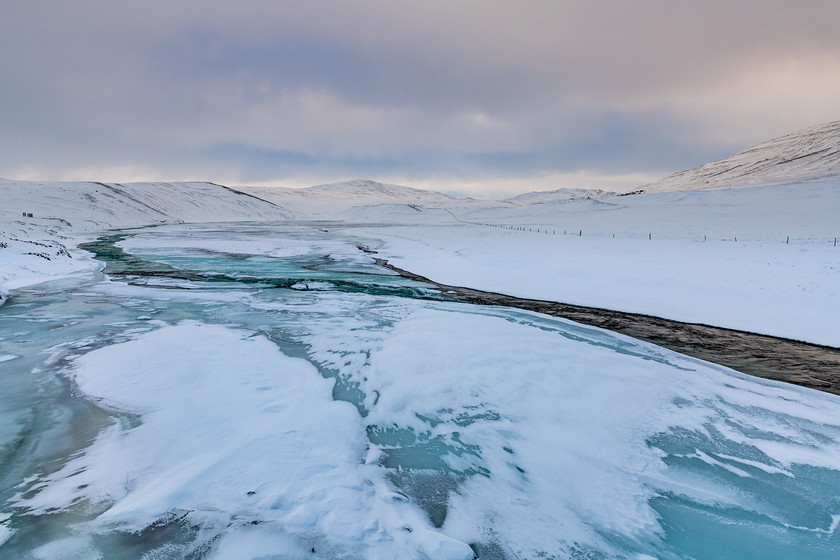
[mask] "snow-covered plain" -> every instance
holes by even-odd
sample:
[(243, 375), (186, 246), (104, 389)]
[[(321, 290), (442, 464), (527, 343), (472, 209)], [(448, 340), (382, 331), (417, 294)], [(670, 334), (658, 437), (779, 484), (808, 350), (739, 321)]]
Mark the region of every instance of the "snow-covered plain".
[(446, 284), (476, 288), (519, 296), (648, 314), (688, 322), (702, 323), (840, 347), (840, 243), (834, 244), (840, 233), (840, 180), (804, 184), (575, 200), (501, 209), (453, 212), (459, 219), (445, 227), (410, 226), (369, 230), (369, 234), (385, 241), (378, 249), (392, 264)]
[[(840, 400), (836, 396), (747, 376), (613, 333), (529, 312), (448, 302), (428, 286), (407, 281), (375, 265), (371, 254), (441, 282), (530, 297), (646, 313), (840, 346), (840, 247), (836, 247), (840, 182), (830, 176), (831, 148), (824, 165), (801, 182), (770, 181), (763, 187), (622, 195), (593, 191), (534, 193), (506, 201), (480, 201), (361, 180), (300, 190), (256, 188), (236, 190), (211, 184), (0, 183), (0, 386), (0, 558), (416, 558), (420, 559), (621, 558), (639, 559), (835, 558), (840, 543)], [(103, 262), (76, 246), (98, 239), (98, 255), (126, 272), (117, 278), (102, 275)]]

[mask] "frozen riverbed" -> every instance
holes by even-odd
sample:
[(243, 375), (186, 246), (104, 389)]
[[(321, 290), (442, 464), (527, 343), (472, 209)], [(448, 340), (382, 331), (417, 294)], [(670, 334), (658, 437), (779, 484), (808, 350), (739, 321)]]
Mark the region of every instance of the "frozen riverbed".
[(364, 230), (335, 233), (322, 224), (169, 226), (130, 231), (102, 240), (96, 249), (113, 276), (59, 281), (18, 290), (0, 311), (0, 370), (5, 398), (0, 405), (3, 453), (0, 555), (18, 558), (473, 558), (795, 558), (833, 558), (840, 541), (840, 398), (806, 389), (755, 379), (618, 335), (529, 312), (448, 302), (430, 286), (409, 282), (375, 266), (357, 244), (377, 244)]

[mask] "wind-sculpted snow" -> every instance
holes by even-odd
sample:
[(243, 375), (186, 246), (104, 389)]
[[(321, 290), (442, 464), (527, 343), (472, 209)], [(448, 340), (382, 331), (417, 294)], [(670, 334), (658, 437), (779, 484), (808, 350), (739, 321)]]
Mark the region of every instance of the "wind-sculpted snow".
[[(598, 331), (517, 312), (463, 312), (452, 310), (415, 310), (380, 332), (357, 322), (352, 339), (334, 328), (312, 338), (315, 358), (357, 381), (366, 395), (374, 441), (383, 446), (384, 464), (401, 469), (433, 469), (455, 479), (456, 490), (446, 502), (427, 505), (432, 514), (445, 510), (444, 529), (454, 538), (485, 543), (481, 551), (500, 550), (509, 558), (588, 557), (595, 549), (626, 557), (645, 554), (659, 558), (785, 557), (774, 550), (796, 550), (797, 545), (763, 542), (756, 535), (772, 527), (796, 526), (805, 534), (814, 531), (813, 557), (826, 557), (837, 541), (835, 497), (814, 504), (810, 500), (822, 483), (816, 479), (792, 492), (791, 480), (815, 468), (835, 469), (840, 455), (840, 428), (833, 414), (840, 402), (804, 391), (784, 389)], [(682, 530), (693, 530), (708, 515), (722, 522), (677, 549), (667, 543), (680, 540)], [(728, 545), (714, 540), (743, 534), (746, 556), (729, 555)], [(834, 497), (840, 491), (840, 473), (833, 469), (824, 480)], [(411, 482), (420, 494), (427, 482), (421, 475)], [(444, 453), (437, 463), (428, 461), (429, 449)], [(745, 526), (724, 528), (746, 516)], [(680, 503), (675, 508), (666, 496)]]

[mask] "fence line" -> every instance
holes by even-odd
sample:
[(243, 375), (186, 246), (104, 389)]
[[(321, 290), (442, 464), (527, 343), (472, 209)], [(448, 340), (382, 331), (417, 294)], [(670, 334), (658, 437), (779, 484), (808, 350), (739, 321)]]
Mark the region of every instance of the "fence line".
[[(778, 237), (778, 242), (769, 237), (741, 236), (741, 243), (757, 243), (764, 244), (807, 245), (830, 244), (836, 248), (840, 237), (806, 236), (793, 236), (786, 234)], [(459, 223), (476, 226), (497, 228), (520, 233), (536, 233), (548, 235), (559, 235), (557, 229), (548, 227), (523, 226), (514, 224), (497, 224), (464, 220), (452, 215)], [(611, 236), (612, 239), (643, 239), (645, 234), (641, 232), (619, 232), (597, 231), (587, 235), (591, 237)], [(739, 242), (737, 234), (710, 234), (702, 234), (702, 242)], [(691, 240), (700, 241), (700, 235), (676, 235), (669, 233), (657, 233), (657, 240)], [(653, 241), (653, 231), (647, 231), (647, 239)], [(583, 237), (583, 229), (579, 227), (577, 237)], [(562, 236), (569, 236), (568, 230), (562, 230)]]

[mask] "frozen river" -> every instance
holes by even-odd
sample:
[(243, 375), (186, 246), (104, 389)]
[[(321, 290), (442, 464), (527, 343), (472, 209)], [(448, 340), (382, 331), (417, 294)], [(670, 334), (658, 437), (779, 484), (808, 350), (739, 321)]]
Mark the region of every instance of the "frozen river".
[(0, 558), (433, 558), (709, 558), (836, 558), (840, 542), (840, 397), (749, 377), (613, 333), (530, 312), (452, 302), (429, 285), (408, 281), (378, 266), (359, 246), (377, 248), (378, 241), (344, 224), (160, 226), (112, 233), (88, 247), (108, 264), (103, 274), (51, 282), (16, 291), (0, 312)]

